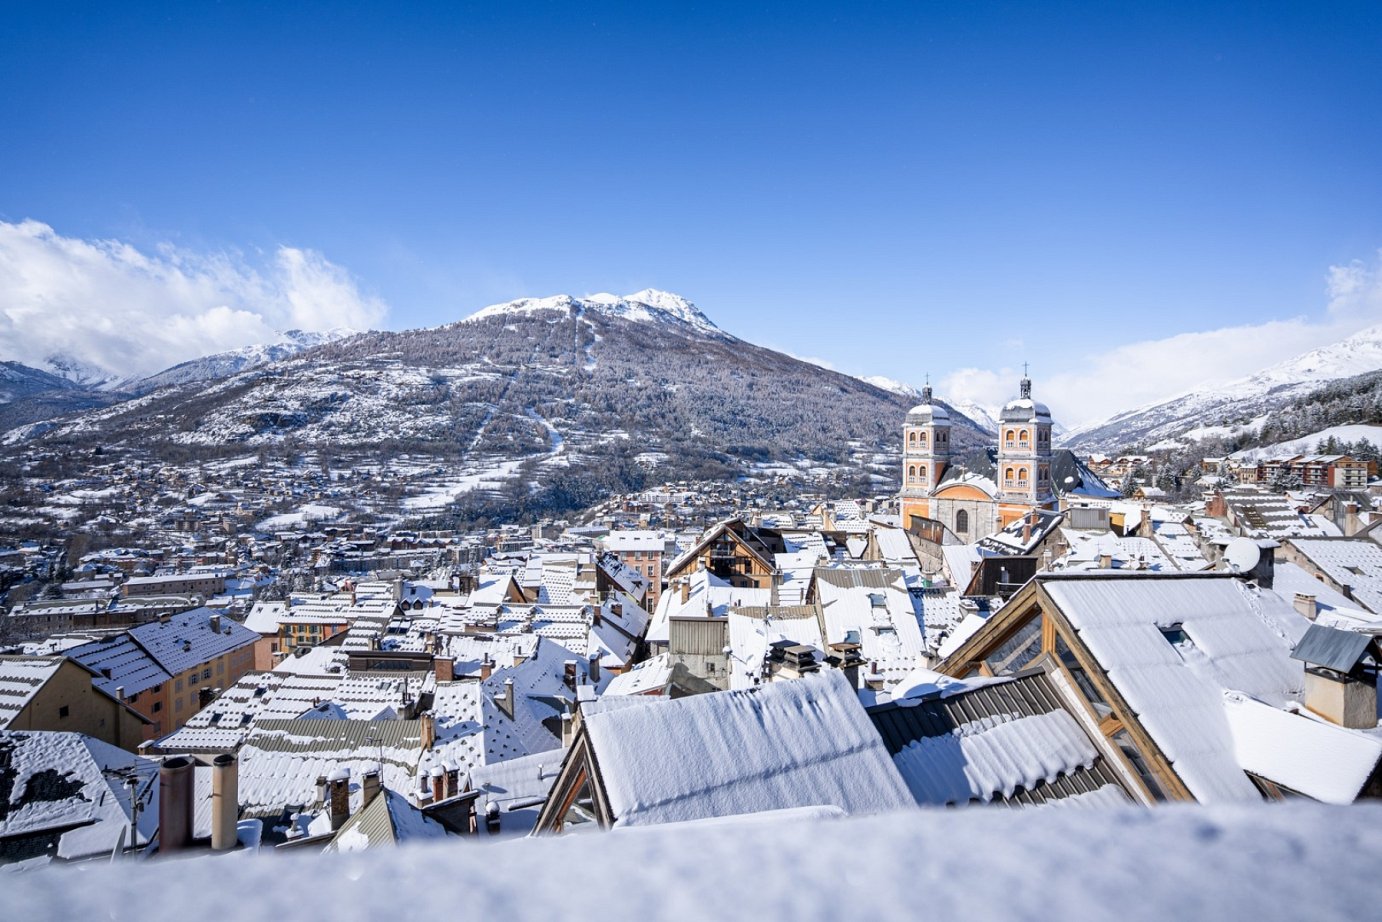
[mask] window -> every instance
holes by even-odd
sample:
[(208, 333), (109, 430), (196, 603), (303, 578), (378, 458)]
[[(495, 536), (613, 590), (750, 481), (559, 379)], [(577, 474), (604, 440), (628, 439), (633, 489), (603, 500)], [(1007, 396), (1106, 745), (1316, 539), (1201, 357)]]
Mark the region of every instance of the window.
[(967, 510), (960, 510), (956, 512), (955, 521), (955, 528), (958, 533), (967, 534), (969, 530), (969, 516)]
[(155, 713), (160, 712), (162, 708), (162, 702), (155, 702), (152, 707), (152, 711)]
[(175, 692), (181, 692), (183, 687), (183, 680), (179, 677), (175, 682)]
[(1019, 672), (1041, 652), (1043, 617), (1038, 613), (1005, 641), (985, 661), (995, 676), (1009, 675)]
[(923, 465), (918, 467), (918, 478), (921, 482), (925, 482), (927, 478), (926, 467)]
[(1062, 637), (1057, 633), (1055, 649), (1058, 657), (1077, 687), (1101, 719), (1112, 715), (1112, 708), (1103, 697)]
[(1133, 741), (1126, 729), (1119, 729), (1110, 738), (1123, 754), (1155, 800), (1160, 801), (1167, 800), (1166, 795), (1144, 757)]
[(68, 706), (64, 705), (59, 708), (59, 718), (66, 718), (70, 715), (70, 710)]
[(910, 465), (908, 468), (908, 477), (909, 481), (914, 481), (916, 477), (916, 469), (915, 465)]
[(211, 669), (208, 667), (203, 670), (202, 675), (202, 679), (203, 681), (211, 679)]
[(916, 431), (912, 431), (908, 433), (908, 439), (909, 443), (914, 444), (916, 443), (917, 435)]
[(923, 431), (919, 436), (919, 441), (922, 446), (927, 445), (927, 434)]

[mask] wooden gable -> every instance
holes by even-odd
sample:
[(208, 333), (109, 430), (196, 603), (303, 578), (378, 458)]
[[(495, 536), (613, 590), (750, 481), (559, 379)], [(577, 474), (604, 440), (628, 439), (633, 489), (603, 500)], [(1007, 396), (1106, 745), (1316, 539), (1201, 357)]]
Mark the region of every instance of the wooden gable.
[(1060, 684), (1071, 691), (1097, 726), (1106, 751), (1115, 754), (1129, 779), (1129, 787), (1135, 789), (1145, 802), (1194, 799), (1163, 752), (1150, 735), (1044, 587), (1042, 576), (1031, 580), (957, 650), (936, 667), (936, 671), (955, 677), (980, 676), (1014, 676), (1036, 668), (1060, 678)]

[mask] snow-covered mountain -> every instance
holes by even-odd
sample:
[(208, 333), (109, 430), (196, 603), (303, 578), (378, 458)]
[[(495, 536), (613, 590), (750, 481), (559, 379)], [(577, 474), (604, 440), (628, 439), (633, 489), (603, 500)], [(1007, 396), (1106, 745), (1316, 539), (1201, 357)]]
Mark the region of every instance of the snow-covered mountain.
[(112, 389), (135, 395), (141, 395), (165, 386), (187, 384), (221, 379), (248, 369), (289, 358), (307, 349), (357, 335), (358, 331), (339, 328), (326, 331), (312, 331), (290, 330), (279, 333), (279, 339), (269, 343), (252, 345), (183, 362), (148, 377), (125, 379)]
[(0, 362), (0, 432), (14, 427), (108, 404), (119, 398), (95, 388), (76, 383), (71, 378), (43, 369), (31, 367), (17, 362)]
[(113, 389), (120, 379), (103, 368), (67, 353), (54, 353), (45, 357), (42, 363), (43, 369), (69, 382), (75, 387), (97, 390)]
[(47, 391), (58, 390), (70, 390), (76, 387), (69, 379), (57, 374), (11, 361), (0, 362), (0, 404), (6, 404)]
[(1204, 386), (1163, 401), (1120, 413), (1104, 422), (1072, 430), (1065, 441), (1068, 447), (1089, 450), (1113, 451), (1134, 445), (1167, 447), (1210, 436), (1226, 436), (1246, 428), (1259, 428), (1271, 412), (1290, 400), (1310, 393), (1329, 382), (1382, 369), (1382, 326), (1374, 326), (1335, 344), (1312, 350), (1248, 376), (1223, 384)]
[(920, 390), (903, 382), (883, 376), (862, 376), (860, 380), (873, 385), (883, 390), (903, 396), (916, 399), (920, 399)]
[[(5, 441), (99, 439), (109, 451), (169, 449), (184, 454), (192, 447), (258, 446), (287, 442), (359, 457), (432, 457), (466, 471), (482, 472), (455, 502), (469, 514), (498, 519), (587, 506), (614, 490), (636, 489), (650, 476), (661, 480), (808, 477), (868, 477), (881, 490), (895, 484), (901, 425), (915, 398), (888, 393), (854, 378), (742, 341), (718, 329), (685, 298), (647, 291), (626, 298), (560, 296), (511, 302), (439, 328), (360, 334), (214, 380), (171, 384), (107, 408), (6, 434)], [(980, 446), (989, 439), (958, 417), (952, 431), (958, 449)]]
[(589, 312), (639, 323), (657, 323), (679, 325), (706, 336), (727, 336), (690, 301), (678, 295), (654, 289), (646, 289), (626, 296), (601, 293), (579, 298), (564, 294), (549, 297), (520, 299), (486, 307), (467, 318), (465, 322), (545, 311), (561, 311), (577, 316)]

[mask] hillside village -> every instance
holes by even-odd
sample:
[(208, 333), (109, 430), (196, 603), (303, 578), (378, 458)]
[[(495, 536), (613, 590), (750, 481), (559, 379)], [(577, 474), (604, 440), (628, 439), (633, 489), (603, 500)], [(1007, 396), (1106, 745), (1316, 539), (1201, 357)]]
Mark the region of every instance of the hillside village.
[(1024, 377), (984, 447), (951, 446), (951, 413), (930, 394), (895, 421), (896, 448), (873, 463), (890, 465), (895, 492), (840, 493), (826, 470), (788, 465), (731, 481), (677, 481), (609, 497), (567, 518), (447, 529), (427, 516), (482, 484), (405, 456), (355, 465), (345, 452), (260, 453), (184, 463), (89, 456), (79, 466), (41, 446), (15, 452), (3, 525), (16, 542), (0, 550), (6, 588), (0, 696), (0, 860), (24, 866), (180, 852), (351, 852), (454, 837), (487, 841), (788, 811), (869, 814), (921, 807), (1232, 804), (1306, 798), (1340, 806), (1382, 796), (1377, 670), (1382, 651), (1382, 493), (1374, 460), (1341, 453), (1201, 461), (1185, 483), (1158, 485), (1149, 456), (1078, 455), (1056, 446), (1050, 413)]

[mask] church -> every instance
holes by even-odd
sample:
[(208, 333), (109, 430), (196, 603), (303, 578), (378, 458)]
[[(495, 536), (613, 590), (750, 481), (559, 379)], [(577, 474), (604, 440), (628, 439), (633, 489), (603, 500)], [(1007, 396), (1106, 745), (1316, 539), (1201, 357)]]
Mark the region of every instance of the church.
[(997, 451), (989, 455), (993, 472), (973, 470), (952, 460), (950, 412), (933, 401), (930, 385), (923, 389), (922, 402), (908, 413), (905, 423), (900, 513), (903, 527), (918, 531), (938, 523), (965, 543), (990, 535), (1035, 509), (1057, 509), (1057, 498), (1053, 480), (1052, 420), (1047, 406), (1032, 399), (1031, 379), (1023, 376), (1018, 397), (1008, 402), (1000, 412)]

